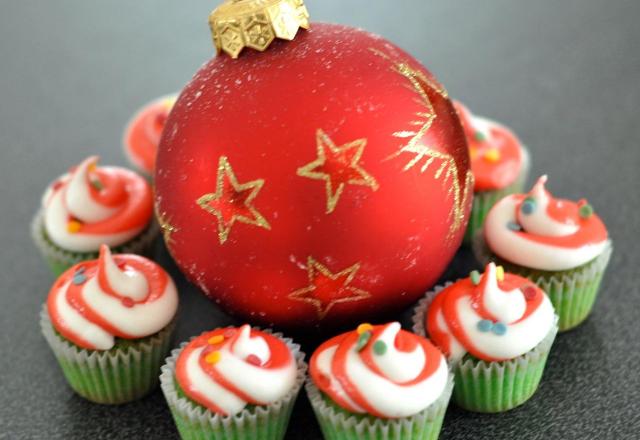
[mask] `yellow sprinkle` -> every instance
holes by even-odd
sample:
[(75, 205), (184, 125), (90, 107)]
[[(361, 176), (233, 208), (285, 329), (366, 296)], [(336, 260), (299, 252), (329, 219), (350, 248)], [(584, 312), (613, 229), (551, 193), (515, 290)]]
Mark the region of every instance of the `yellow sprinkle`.
[(484, 155), (484, 159), (490, 162), (497, 162), (500, 160), (501, 156), (500, 151), (496, 148), (490, 148)]
[(224, 337), (223, 335), (215, 335), (208, 339), (208, 344), (213, 345), (219, 344), (219, 343), (223, 342), (225, 338)]
[(498, 281), (503, 281), (504, 279), (504, 270), (503, 266), (500, 265), (496, 267), (496, 276)]
[(88, 171), (90, 172), (94, 172), (97, 168), (97, 164), (95, 163), (93, 163), (88, 166)]
[(218, 351), (214, 351), (210, 353), (205, 357), (205, 361), (209, 364), (213, 365), (219, 362), (221, 358), (221, 353)]
[(373, 326), (371, 324), (367, 323), (361, 323), (357, 328), (357, 333), (360, 334), (361, 334), (367, 331), (371, 331), (373, 328)]
[(71, 233), (75, 233), (79, 232), (82, 226), (82, 225), (80, 222), (73, 220), (69, 222), (68, 221), (67, 228), (68, 232)]
[(477, 158), (478, 152), (477, 148), (472, 146), (472, 147), (469, 148), (470, 159), (473, 160), (474, 160)]

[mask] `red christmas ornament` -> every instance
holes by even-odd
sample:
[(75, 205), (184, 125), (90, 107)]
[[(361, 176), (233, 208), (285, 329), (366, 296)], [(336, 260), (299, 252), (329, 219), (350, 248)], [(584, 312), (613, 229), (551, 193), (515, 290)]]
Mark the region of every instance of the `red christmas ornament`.
[(445, 90), (419, 62), (386, 40), (360, 30), (329, 24), (313, 24), (309, 31), (299, 31), (293, 42), (274, 41), (264, 53), (246, 48), (237, 60), (221, 55), (204, 65), (182, 92), (168, 120), (159, 150), (156, 175), (157, 209), (169, 249), (183, 272), (226, 310), (252, 322), (292, 326), (308, 326), (321, 323), (353, 322), (405, 307), (416, 300), (440, 277), (462, 241), (471, 200), (472, 182), (464, 133)]

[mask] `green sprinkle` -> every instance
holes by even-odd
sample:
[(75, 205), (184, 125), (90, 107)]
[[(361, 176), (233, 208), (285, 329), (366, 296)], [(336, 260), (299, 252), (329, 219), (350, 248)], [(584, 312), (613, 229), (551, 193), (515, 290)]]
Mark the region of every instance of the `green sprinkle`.
[(102, 183), (97, 179), (93, 179), (95, 180), (91, 180), (91, 184), (96, 190), (101, 191), (104, 187)]
[(366, 346), (369, 341), (371, 337), (371, 333), (370, 331), (366, 331), (362, 333), (361, 333), (358, 339), (356, 346), (356, 351), (360, 351)]
[(380, 340), (379, 340), (374, 343), (373, 348), (374, 353), (381, 356), (385, 354), (387, 350), (387, 346), (385, 342)]
[(476, 141), (480, 142), (484, 142), (486, 139), (486, 138), (485, 134), (480, 131), (476, 131), (475, 133), (475, 137)]
[(591, 205), (589, 204), (585, 204), (579, 207), (579, 214), (581, 218), (586, 219), (592, 216), (594, 211)]
[(470, 273), (470, 278), (473, 284), (475, 285), (479, 285), (480, 281), (480, 273), (476, 270), (475, 270)]

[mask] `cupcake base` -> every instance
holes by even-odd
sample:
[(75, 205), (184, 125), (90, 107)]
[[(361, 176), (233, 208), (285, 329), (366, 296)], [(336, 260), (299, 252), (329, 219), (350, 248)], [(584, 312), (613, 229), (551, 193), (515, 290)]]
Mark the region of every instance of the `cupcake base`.
[(189, 342), (182, 343), (180, 347), (172, 351), (162, 368), (160, 377), (161, 387), (182, 440), (226, 439), (243, 440), (255, 439), (266, 440), (275, 440), (284, 438), (294, 404), (304, 381), (308, 365), (304, 361), (304, 354), (300, 350), (300, 346), (276, 332), (274, 335), (282, 339), (292, 351), (297, 364), (297, 375), (295, 384), (291, 391), (280, 400), (267, 406), (249, 406), (239, 413), (231, 416), (223, 416), (212, 412), (187, 398), (181, 393), (175, 377), (175, 367), (179, 354)]
[(523, 156), (523, 160), (521, 172), (515, 181), (510, 185), (504, 188), (488, 191), (482, 191), (474, 192), (473, 201), (468, 223), (464, 238), (463, 243), (470, 245), (478, 231), (482, 229), (485, 220), (491, 208), (502, 198), (512, 194), (520, 193), (523, 191), (529, 172), (529, 154), (526, 148), (522, 146)]
[[(551, 347), (558, 331), (557, 316), (553, 327), (541, 342), (530, 351), (514, 359), (496, 362), (489, 362), (477, 359), (468, 355), (452, 367), (455, 377), (455, 384), (453, 394), (453, 399), (458, 406), (470, 411), (488, 413), (504, 412), (523, 404), (532, 397), (539, 385)], [(454, 283), (449, 282), (442, 286), (438, 286), (421, 300), (416, 307), (413, 317), (413, 333), (426, 337), (425, 315), (429, 305), (438, 293)]]
[(325, 439), (332, 440), (360, 439), (365, 440), (403, 440), (407, 439), (424, 440), (434, 440), (438, 438), (453, 388), (453, 375), (449, 374), (446, 386), (442, 394), (437, 400), (424, 410), (410, 417), (395, 419), (386, 419), (378, 418), (368, 415), (353, 414), (336, 405), (318, 389), (311, 379), (307, 379), (305, 387), (308, 396), (319, 423)]
[[(40, 211), (34, 218), (31, 225), (31, 234), (34, 241), (44, 258), (53, 274), (57, 277), (73, 266), (83, 261), (93, 260), (98, 258), (98, 251), (94, 252), (76, 252), (64, 250), (52, 242), (46, 232), (44, 225), (43, 215)], [(152, 220), (147, 228), (137, 236), (128, 242), (120, 246), (115, 247), (111, 250), (115, 254), (135, 254), (150, 257), (152, 256), (156, 237), (159, 235), (159, 227), (156, 221)]]
[(599, 256), (590, 262), (575, 269), (554, 272), (531, 269), (511, 263), (493, 254), (486, 244), (482, 233), (478, 233), (474, 239), (473, 244), (473, 249), (476, 259), (483, 265), (491, 261), (503, 266), (506, 272), (514, 273), (529, 279), (547, 293), (559, 318), (559, 331), (563, 332), (575, 328), (587, 319), (593, 308), (600, 286), (602, 279), (608, 265), (613, 248), (611, 241)]
[(71, 388), (79, 395), (95, 403), (115, 405), (130, 402), (143, 397), (153, 390), (158, 383), (158, 373), (163, 360), (169, 350), (172, 334), (175, 326), (173, 322), (154, 335), (137, 341), (131, 341), (121, 347), (117, 346), (107, 351), (96, 351), (80, 348), (58, 334), (52, 324), (45, 304), (40, 316), (40, 324), (42, 332), (54, 353)]

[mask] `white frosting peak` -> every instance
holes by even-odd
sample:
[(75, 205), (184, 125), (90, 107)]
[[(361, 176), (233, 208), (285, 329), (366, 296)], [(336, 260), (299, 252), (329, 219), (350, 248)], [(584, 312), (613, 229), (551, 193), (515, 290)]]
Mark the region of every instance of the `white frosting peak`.
[(118, 208), (110, 208), (96, 202), (92, 197), (90, 191), (91, 184), (90, 175), (90, 170), (96, 166), (99, 160), (99, 156), (92, 156), (86, 159), (71, 172), (65, 195), (66, 206), (70, 214), (74, 217), (84, 222), (91, 223), (99, 222), (108, 218), (117, 212)]
[(481, 284), (484, 288), (482, 294), (482, 299), (484, 307), (499, 321), (506, 323), (511, 323), (516, 321), (524, 315), (527, 306), (525, 298), (520, 289), (516, 289), (506, 292), (499, 288), (496, 273), (496, 264), (492, 262), (487, 265)]
[(266, 363), (269, 359), (271, 355), (269, 347), (265, 340), (260, 336), (250, 337), (251, 327), (246, 324), (239, 329), (237, 338), (234, 342), (232, 348), (233, 354), (239, 358), (244, 359), (251, 355), (258, 357), (262, 363)]
[(526, 232), (539, 235), (552, 237), (565, 236), (573, 234), (578, 230), (579, 226), (569, 218), (566, 222), (560, 222), (550, 217), (547, 210), (550, 202), (550, 197), (545, 188), (545, 184), (547, 181), (547, 176), (543, 175), (538, 180), (529, 193), (527, 198), (534, 201), (535, 205), (533, 212), (526, 214), (520, 216), (520, 222), (523, 228)]
[(376, 364), (385, 375), (391, 380), (395, 382), (407, 382), (416, 378), (420, 373), (425, 363), (425, 354), (420, 346), (416, 346), (414, 350), (410, 352), (403, 352), (396, 349), (395, 342), (396, 338), (402, 326), (397, 322), (393, 322), (384, 329), (377, 339), (385, 343), (387, 347), (387, 349), (384, 355), (375, 356), (374, 360)]
[(142, 301), (149, 295), (149, 284), (144, 274), (134, 270), (125, 268), (123, 271), (118, 267), (113, 258), (111, 251), (108, 246), (102, 245), (100, 249), (99, 264), (99, 274), (104, 271), (107, 280), (112, 290), (116, 291), (124, 297), (128, 297), (136, 301)]

